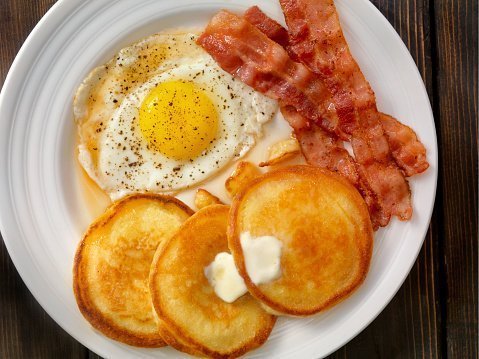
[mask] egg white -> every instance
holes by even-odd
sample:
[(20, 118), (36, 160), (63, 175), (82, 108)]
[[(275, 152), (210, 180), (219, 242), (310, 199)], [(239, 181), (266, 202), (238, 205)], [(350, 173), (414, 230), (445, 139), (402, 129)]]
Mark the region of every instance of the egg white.
[[(263, 124), (274, 116), (277, 108), (276, 102), (260, 94), (222, 70), (209, 55), (201, 51), (194, 41), (197, 35), (191, 34), (183, 38), (188, 47), (195, 48), (195, 56), (168, 59), (153, 71), (150, 78), (126, 94), (109, 118), (104, 119), (95, 134), (97, 147), (96, 161), (92, 160), (90, 148), (80, 142), (78, 159), (87, 172), (104, 191), (114, 200), (135, 192), (175, 193), (199, 183), (213, 175), (229, 163), (241, 157), (254, 145), (257, 138), (261, 137)], [(169, 81), (183, 81), (192, 82), (206, 93), (215, 106), (218, 114), (218, 131), (212, 144), (196, 158), (185, 160), (174, 160), (148, 147), (148, 141), (143, 135), (138, 124), (139, 109), (144, 99), (157, 84)], [(129, 50), (123, 49), (116, 62), (128, 67), (128, 61), (134, 61), (134, 57)]]

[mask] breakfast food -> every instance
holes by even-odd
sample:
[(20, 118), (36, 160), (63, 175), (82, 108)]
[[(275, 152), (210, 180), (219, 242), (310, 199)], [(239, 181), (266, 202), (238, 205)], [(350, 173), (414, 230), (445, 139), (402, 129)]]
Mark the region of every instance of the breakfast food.
[(233, 78), (230, 74), (224, 72), (206, 52), (194, 42), (198, 36), (192, 32), (165, 32), (154, 35), (123, 49), (105, 65), (95, 68), (82, 83), (76, 94), (74, 104), (74, 115), (79, 129), (79, 161), (90, 177), (114, 200), (131, 193), (141, 192), (170, 193), (189, 187), (206, 179), (232, 161), (243, 156), (262, 134), (262, 124), (271, 119), (276, 110), (276, 103)]
[(276, 165), (293, 157), (300, 154), (300, 147), (298, 142), (296, 138), (292, 136), (291, 138), (278, 142), (272, 145), (269, 149), (268, 157), (267, 161), (259, 163), (259, 167), (266, 167)]
[[(373, 245), (373, 230), (366, 206), (358, 191), (343, 178), (327, 170), (309, 166), (294, 166), (267, 173), (256, 180), (233, 199), (228, 226), (228, 242), (240, 275), (244, 278), (248, 291), (274, 313), (298, 316), (315, 314), (339, 302), (352, 293), (364, 280), (368, 271)], [(276, 280), (263, 284), (255, 284), (249, 272), (244, 253), (244, 237), (257, 238), (270, 235), (282, 242), (281, 265), (281, 276)]]
[(389, 115), (381, 114), (381, 124), (385, 134), (388, 138), (389, 147), (394, 158), (399, 167), (403, 169), (405, 175), (408, 177), (425, 172), (429, 166), (426, 156), (426, 150), (424, 146), (419, 140), (415, 132), (409, 127), (401, 123), (396, 119)]
[(231, 198), (237, 195), (241, 190), (247, 186), (257, 177), (261, 175), (261, 171), (255, 165), (250, 162), (246, 161), (239, 162), (231, 176), (227, 178), (225, 183), (226, 191)]
[(133, 346), (148, 347), (160, 347), (166, 345), (159, 333), (155, 319), (148, 287), (148, 278), (151, 264), (157, 246), (171, 237), (193, 212), (190, 208), (175, 198), (159, 195), (144, 194), (130, 196), (110, 206), (104, 214), (93, 223), (87, 231), (76, 252), (73, 271), (73, 288), (79, 309), (92, 326), (109, 337)]
[[(408, 220), (412, 214), (409, 189), (404, 177), (411, 168), (410, 164), (396, 159), (395, 152), (390, 149), (390, 143), (398, 139), (398, 131), (385, 131), (383, 122), (384, 116), (378, 112), (374, 93), (349, 50), (349, 47), (342, 32), (335, 6), (332, 0), (313, 1), (309, 0), (281, 0), (281, 5), (289, 28), (288, 37), (282, 39), (283, 45), (290, 55), (307, 66), (311, 71), (320, 76), (332, 94), (332, 102), (337, 111), (339, 127), (350, 139), (357, 163), (358, 176), (360, 181), (357, 185), (369, 206), (372, 219), (375, 226), (386, 226), (392, 214), (403, 220)], [(413, 140), (415, 146), (408, 146), (407, 142), (403, 143), (404, 147), (408, 147), (415, 150), (415, 156), (411, 156), (412, 163), (419, 163), (419, 166), (413, 166), (414, 170), (424, 171), (428, 166), (425, 156), (424, 146), (414, 138), (403, 137), (400, 139)], [(407, 128), (394, 119), (396, 127)], [(328, 31), (324, 31), (324, 24), (327, 24)], [(268, 24), (274, 22), (270, 18)]]
[(198, 189), (195, 195), (195, 205), (197, 209), (201, 209), (210, 205), (219, 204), (223, 204), (220, 199), (212, 194), (206, 190), (202, 188)]
[(227, 180), (226, 179), (225, 186), (228, 194), (232, 198), (251, 182), (253, 180), (261, 174), (260, 170), (256, 166), (250, 162), (246, 161), (240, 161), (235, 170)]
[[(285, 0), (281, 3), (287, 22), (291, 28), (286, 30), (255, 7), (248, 10), (243, 17), (224, 11), (219, 12), (210, 22), (198, 41), (216, 60), (227, 71), (259, 91), (279, 101), (283, 115), (293, 128), (302, 146), (303, 153), (310, 164), (336, 171), (352, 182), (365, 198), (375, 228), (387, 225), (392, 215), (407, 221), (412, 215), (409, 187), (403, 172), (416, 173), (426, 170), (425, 149), (415, 136), (398, 136), (401, 132), (396, 129), (407, 128), (395, 120), (396, 130), (385, 133), (382, 122), (382, 115), (377, 111), (374, 93), (350, 53), (342, 32), (333, 1)], [(399, 152), (390, 150), (389, 143), (396, 141), (411, 150), (408, 155), (409, 162), (397, 161), (395, 155)], [(354, 160), (344, 148), (342, 140), (350, 140), (355, 154)]]
[[(336, 136), (333, 136), (325, 130), (316, 124), (311, 124), (308, 128), (303, 130), (299, 129), (295, 131), (296, 138), (298, 139), (302, 152), (308, 163), (314, 166), (328, 169), (341, 175), (354, 185), (358, 185), (359, 181), (359, 177), (356, 164), (354, 159), (345, 148), (342, 139)], [(281, 112), (285, 119), (290, 123), (304, 122), (307, 121), (293, 106), (281, 106)]]
[[(296, 29), (299, 33), (289, 32), (278, 23), (269, 17), (256, 6), (250, 8), (244, 13), (244, 18), (271, 39), (283, 47), (291, 58), (298, 62), (303, 62), (314, 72), (325, 78), (332, 77), (326, 82), (337, 101), (332, 103), (338, 110), (337, 114), (340, 118), (335, 120), (341, 125), (340, 120), (346, 125), (345, 133), (353, 131), (349, 127), (354, 106), (364, 112), (364, 108), (358, 101), (362, 98), (356, 93), (345, 91), (348, 86), (354, 87), (354, 91), (364, 91), (365, 95), (362, 100), (367, 99), (367, 106), (374, 108), (375, 104), (374, 93), (361, 72), (350, 52), (342, 31), (333, 1), (325, 0), (316, 3), (309, 1), (292, 1), (286, 0), (281, 2), (285, 15), (289, 14), (290, 21), (295, 22)], [(375, 115), (387, 137), (388, 144), (391, 148), (391, 153), (398, 166), (403, 170), (406, 176), (410, 176), (424, 172), (429, 166), (426, 157), (426, 150), (413, 131), (389, 115), (381, 113)], [(313, 13), (318, 14), (323, 18), (318, 21), (316, 15), (312, 15), (314, 32), (302, 32), (297, 23), (304, 20)], [(325, 31), (317, 25), (327, 18), (331, 20), (328, 25), (331, 31)], [(314, 48), (315, 56), (309, 56), (304, 53), (307, 47)], [(403, 152), (400, 156), (392, 147), (402, 146)], [(344, 56), (345, 62), (341, 61), (340, 56)], [(347, 139), (347, 135), (339, 138)], [(317, 60), (319, 64), (312, 64)], [(356, 79), (357, 83), (351, 83)]]
[[(425, 149), (412, 129), (392, 117), (378, 111), (374, 92), (351, 54), (332, 0), (280, 0), (288, 28), (283, 27), (254, 5), (241, 16), (224, 10), (217, 13), (202, 32), (190, 30), (164, 31), (120, 50), (109, 62), (94, 69), (81, 84), (74, 99), (74, 113), (79, 135), (78, 159), (88, 175), (116, 202), (91, 226), (79, 246), (74, 265), (74, 291), (81, 312), (93, 326), (112, 338), (134, 346), (155, 347), (167, 344), (183, 352), (200, 357), (234, 358), (265, 343), (276, 321), (275, 315), (306, 316), (321, 312), (351, 295), (366, 278), (372, 254), (373, 230), (387, 225), (393, 215), (404, 221), (412, 216), (411, 193), (406, 178), (424, 172), (428, 167)], [(271, 144), (266, 159), (257, 166), (256, 154), (240, 162), (224, 185), (232, 207), (225, 205), (214, 193), (225, 169), (248, 152), (262, 135), (262, 125), (274, 116), (277, 106), (293, 131), (291, 138)], [(200, 210), (195, 214), (179, 200), (158, 193), (177, 194)], [(308, 166), (286, 166), (288, 158), (303, 163), (303, 156)], [(352, 153), (346, 149), (344, 142), (351, 142)]]
[(215, 259), (218, 254), (229, 251), (226, 233), (229, 206), (213, 205), (202, 209), (185, 222), (178, 232), (164, 245), (159, 248), (155, 256), (150, 275), (150, 289), (155, 310), (161, 323), (166, 342), (179, 350), (194, 354), (217, 358), (233, 358), (259, 346), (268, 338), (275, 322), (275, 317), (265, 312), (257, 301), (248, 294), (242, 296), (232, 303), (227, 303), (218, 297), (205, 274), (205, 270)]

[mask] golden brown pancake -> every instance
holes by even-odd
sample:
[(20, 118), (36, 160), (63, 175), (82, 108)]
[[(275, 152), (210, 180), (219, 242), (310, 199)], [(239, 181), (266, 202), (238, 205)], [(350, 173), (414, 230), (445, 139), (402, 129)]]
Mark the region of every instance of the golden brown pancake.
[(247, 293), (231, 304), (225, 302), (216, 295), (204, 273), (204, 268), (210, 264), (219, 252), (228, 252), (226, 232), (229, 207), (222, 205), (212, 205), (202, 209), (185, 222), (178, 232), (166, 243), (157, 249), (150, 275), (150, 288), (153, 304), (160, 321), (165, 341), (177, 349), (191, 354), (219, 358), (233, 358), (259, 346), (268, 338), (275, 322), (275, 317), (265, 312), (257, 301)]
[(148, 347), (160, 347), (165, 345), (160, 333), (152, 307), (148, 284), (149, 273), (154, 254), (159, 244), (169, 239), (193, 212), (189, 207), (173, 197), (148, 194), (139, 194), (130, 196), (110, 206), (105, 213), (94, 222), (87, 231), (77, 250), (73, 271), (73, 282), (74, 292), (80, 311), (92, 326), (111, 338), (133, 346)]
[[(352, 293), (363, 281), (368, 271), (373, 245), (373, 232), (366, 204), (358, 192), (345, 180), (332, 172), (311, 166), (292, 166), (268, 173), (257, 179), (233, 199), (230, 213), (228, 232), (229, 247), (234, 257), (236, 265), (250, 293), (273, 312), (296, 316), (310, 315), (321, 311), (339, 302)], [(281, 277), (269, 283), (255, 285), (246, 272), (245, 260), (240, 241), (240, 234), (249, 231), (252, 237), (267, 236), (274, 236), (282, 242), (281, 263)]]

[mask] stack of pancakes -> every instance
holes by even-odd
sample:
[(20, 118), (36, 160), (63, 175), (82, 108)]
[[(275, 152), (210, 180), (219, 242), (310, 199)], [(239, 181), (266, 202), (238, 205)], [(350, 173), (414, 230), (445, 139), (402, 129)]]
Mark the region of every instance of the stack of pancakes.
[[(349, 295), (363, 282), (369, 267), (373, 242), (373, 232), (366, 205), (358, 192), (347, 182), (331, 172), (307, 166), (293, 166), (270, 172), (257, 178), (233, 198), (231, 206), (215, 204), (194, 212), (179, 200), (168, 196), (147, 194), (130, 196), (114, 204), (88, 230), (78, 248), (74, 266), (74, 291), (80, 310), (92, 326), (112, 338), (131, 345), (145, 347), (159, 347), (167, 344), (188, 354), (218, 358), (235, 358), (263, 344), (271, 333), (277, 315), (307, 316), (317, 313), (338, 303)], [(282, 242), (281, 277), (268, 283), (256, 285), (251, 280), (246, 269), (240, 238), (242, 232), (250, 232), (254, 237), (273, 236)], [(232, 303), (226, 303), (216, 295), (203, 271), (220, 252), (230, 252), (249, 292)]]

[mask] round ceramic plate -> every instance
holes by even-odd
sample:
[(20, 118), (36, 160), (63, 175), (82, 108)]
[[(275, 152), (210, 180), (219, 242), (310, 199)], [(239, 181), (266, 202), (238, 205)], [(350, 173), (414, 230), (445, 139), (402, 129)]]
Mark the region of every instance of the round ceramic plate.
[[(92, 68), (105, 62), (121, 48), (150, 34), (169, 28), (203, 26), (216, 11), (224, 7), (239, 12), (256, 3), (273, 18), (284, 21), (277, 1), (259, 0), (178, 0), (172, 1), (150, 0), (106, 0), (76, 1), (60, 0), (39, 23), (21, 49), (7, 77), (0, 99), (0, 209), (1, 231), (11, 257), (27, 286), (49, 315), (74, 337), (95, 352), (106, 357), (163, 357), (180, 354), (169, 348), (149, 350), (133, 348), (111, 340), (92, 329), (79, 312), (73, 295), (71, 270), (76, 246), (88, 225), (103, 208), (102, 197), (88, 187), (76, 160), (76, 133), (72, 113), (72, 99), (76, 88)], [(405, 46), (388, 22), (368, 0), (336, 0), (344, 31), (353, 53), (376, 93), (379, 109), (394, 116), (413, 128), (427, 148), (430, 167), (426, 173), (410, 180), (413, 195), (414, 215), (411, 221), (404, 223), (393, 220), (388, 227), (377, 232), (371, 267), (365, 282), (354, 295), (339, 305), (313, 318), (301, 319), (280, 318), (267, 344), (248, 355), (281, 358), (316, 358), (324, 356), (348, 342), (372, 321), (392, 298), (408, 274), (422, 245), (432, 211), (437, 180), (437, 147), (433, 118), (427, 95), (419, 73)], [(268, 143), (287, 136), (290, 130), (279, 116), (265, 128), (265, 135), (248, 157), (254, 161), (263, 160)], [(204, 185), (219, 197), (226, 198), (222, 182), (227, 174), (226, 170)], [(191, 204), (191, 191), (179, 197)]]

